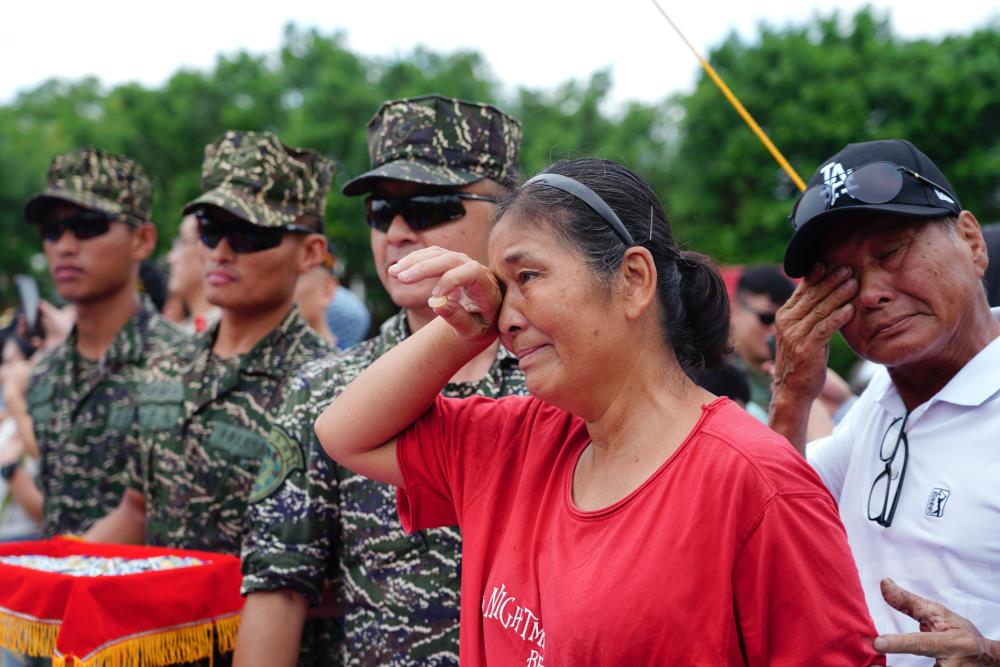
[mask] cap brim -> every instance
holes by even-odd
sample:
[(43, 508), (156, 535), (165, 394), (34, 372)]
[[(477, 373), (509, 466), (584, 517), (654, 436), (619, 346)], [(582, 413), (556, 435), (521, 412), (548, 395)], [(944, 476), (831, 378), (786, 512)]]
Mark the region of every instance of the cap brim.
[(792, 278), (800, 278), (806, 275), (815, 263), (820, 246), (832, 226), (847, 219), (856, 217), (860, 214), (881, 214), (918, 219), (931, 219), (954, 215), (955, 211), (949, 208), (941, 208), (907, 204), (861, 204), (830, 209), (812, 218), (795, 231), (786, 248), (783, 265), (785, 273)]
[(404, 181), (433, 186), (454, 187), (466, 185), (482, 180), (486, 176), (469, 170), (455, 169), (438, 165), (431, 165), (419, 161), (398, 160), (382, 165), (353, 179), (342, 187), (342, 194), (346, 196), (357, 196), (371, 192), (377, 179), (388, 179)]
[(223, 188), (217, 188), (204, 193), (184, 206), (182, 214), (189, 215), (204, 206), (214, 206), (222, 209), (235, 216), (252, 224), (264, 227), (284, 227), (295, 223), (297, 216), (289, 213), (284, 213), (259, 202), (241, 196), (233, 191)]
[(33, 223), (38, 221), (45, 210), (56, 203), (68, 203), (116, 216), (128, 213), (121, 204), (89, 192), (83, 191), (74, 191), (58, 189), (48, 189), (29, 200), (25, 206), (24, 215), (26, 220)]

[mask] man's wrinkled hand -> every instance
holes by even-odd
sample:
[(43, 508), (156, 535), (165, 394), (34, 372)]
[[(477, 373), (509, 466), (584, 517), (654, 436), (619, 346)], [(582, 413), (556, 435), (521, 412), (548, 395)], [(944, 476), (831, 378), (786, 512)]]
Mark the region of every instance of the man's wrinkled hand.
[(910, 654), (936, 658), (935, 666), (946, 667), (1000, 666), (1000, 643), (985, 638), (972, 622), (940, 604), (920, 597), (902, 588), (889, 579), (882, 579), (881, 590), (883, 597), (890, 606), (918, 621), (921, 632), (897, 635), (881, 635), (874, 640), (874, 648), (882, 654)]
[(818, 263), (776, 315), (775, 334), (777, 349), (774, 371), (775, 392), (786, 391), (810, 402), (819, 396), (825, 384), (829, 342), (833, 335), (854, 316), (851, 300), (857, 293), (857, 283), (848, 267), (843, 266), (829, 272)]

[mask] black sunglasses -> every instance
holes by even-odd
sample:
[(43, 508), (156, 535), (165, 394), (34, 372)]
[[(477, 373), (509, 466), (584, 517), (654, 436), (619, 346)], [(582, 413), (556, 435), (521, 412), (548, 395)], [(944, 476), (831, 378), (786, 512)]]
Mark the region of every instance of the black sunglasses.
[(754, 314), (762, 326), (769, 326), (774, 324), (776, 316), (776, 313), (772, 312), (764, 312), (758, 311), (751, 307), (750, 305), (741, 294), (737, 291), (737, 301), (742, 308)]
[(119, 217), (98, 211), (85, 209), (77, 211), (70, 217), (56, 219), (52, 218), (39, 220), (38, 225), (41, 236), (46, 241), (54, 242), (59, 240), (67, 230), (78, 240), (92, 239), (105, 234), (109, 231), (111, 223)]
[[(898, 417), (891, 422), (880, 444), (879, 456), (884, 465), (883, 469), (876, 477), (872, 485), (868, 501), (868, 519), (886, 527), (891, 526), (899, 499), (905, 475), (908, 459), (908, 440), (905, 430), (908, 412), (902, 417)], [(896, 465), (896, 459), (901, 457), (901, 465)], [(902, 456), (898, 457), (901, 450)]]
[(387, 232), (396, 216), (400, 215), (413, 230), (420, 231), (462, 218), (467, 213), (462, 200), (483, 201), (497, 204), (498, 198), (468, 193), (449, 193), (434, 195), (418, 195), (410, 197), (392, 198), (368, 197), (366, 201), (366, 219), (370, 227), (381, 232)]
[(315, 229), (293, 224), (280, 227), (262, 227), (246, 221), (218, 216), (210, 211), (202, 209), (194, 212), (198, 222), (199, 236), (203, 244), (212, 249), (216, 248), (224, 237), (234, 253), (243, 254), (263, 251), (280, 246), (286, 232), (305, 233), (316, 233)]
[[(902, 190), (904, 174), (925, 185), (946, 194), (950, 191), (907, 167), (884, 161), (880, 161), (865, 165), (850, 172), (844, 182), (844, 191), (854, 199), (865, 204), (881, 204), (889, 202), (898, 196)], [(828, 210), (833, 204), (834, 189), (830, 183), (821, 183), (806, 190), (798, 201), (792, 215), (793, 226), (797, 229), (814, 217)], [(953, 201), (950, 206), (957, 215), (960, 211)]]

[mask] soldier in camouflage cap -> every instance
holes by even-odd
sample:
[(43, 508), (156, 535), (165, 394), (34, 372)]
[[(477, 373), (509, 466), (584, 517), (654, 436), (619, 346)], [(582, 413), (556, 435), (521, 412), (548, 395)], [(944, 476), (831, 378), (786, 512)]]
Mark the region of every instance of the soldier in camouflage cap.
[[(268, 440), (269, 451), (256, 480), (247, 515), (248, 531), (242, 554), (246, 599), (236, 653), (242, 665), (286, 664), (298, 651), (301, 623), (308, 604), (322, 604), (331, 589), (342, 607), (346, 640), (312, 664), (387, 665), (457, 665), (461, 539), (456, 529), (439, 529), (406, 536), (396, 515), (394, 489), (354, 474), (334, 464), (323, 451), (313, 431), (314, 420), (357, 374), (435, 316), (426, 303), (434, 282), (405, 285), (388, 275), (389, 266), (413, 251), (436, 244), (484, 260), (494, 204), (514, 184), (521, 133), (517, 122), (493, 107), (434, 96), (385, 103), (368, 128), (372, 170), (347, 184), (344, 194), (369, 194), (366, 204), (373, 256), (380, 279), (401, 312), (384, 322), (377, 336), (331, 358), (312, 364), (295, 379)], [(494, 345), (454, 378), (443, 393), (457, 397), (525, 393), (524, 381), (514, 356)], [(302, 646), (316, 646), (307, 626), (302, 634)], [(404, 388), (385, 387), (387, 394)]]
[(96, 520), (114, 508), (126, 487), (127, 463), (131, 455), (126, 439), (134, 423), (140, 375), (152, 358), (166, 355), (184, 339), (180, 331), (157, 314), (149, 301), (141, 298), (137, 290), (139, 266), (155, 247), (156, 231), (150, 220), (152, 184), (136, 161), (95, 148), (85, 148), (53, 158), (46, 189), (27, 203), (25, 217), (38, 226), (53, 282), (61, 297), (75, 305), (76, 323), (67, 339), (47, 353), (36, 365), (28, 384), (27, 405), (32, 430), (21, 437), (36, 441), (40, 452), (39, 484), (44, 497), (45, 535), (84, 532)]
[(493, 106), (432, 95), (385, 102), (369, 123), (369, 151), (372, 169), (344, 185), (343, 195), (355, 196), (371, 191), (376, 179), (391, 179), (438, 186), (462, 186), (487, 178), (507, 187), (513, 187), (517, 177), (518, 155), (521, 143), (520, 123)]
[(207, 206), (216, 207), (257, 226), (277, 228), (292, 228), (304, 215), (321, 219), (333, 172), (332, 162), (312, 150), (289, 148), (271, 133), (229, 131), (216, 143), (206, 147), (202, 173), (203, 194), (185, 206), (183, 213), (187, 215)]
[[(327, 253), (321, 218), (332, 170), (330, 161), (312, 151), (287, 148), (270, 133), (230, 132), (206, 150), (203, 183), (206, 191), (184, 209), (197, 215), (205, 269), (205, 297), (221, 311), (220, 320), (175, 353), (158, 361), (139, 392), (138, 422), (133, 434), (139, 455), (131, 473), (130, 488), (117, 509), (87, 535), (89, 539), (108, 541), (144, 541), (148, 544), (239, 554), (245, 530), (244, 514), (250, 490), (267, 447), (266, 440), (291, 377), (306, 362), (322, 358), (335, 350), (308, 327), (293, 303), (297, 279), (320, 264)], [(322, 639), (331, 632), (340, 632), (331, 618), (314, 634)]]
[(42, 219), (53, 204), (61, 202), (75, 205), (112, 216), (124, 216), (130, 224), (136, 226), (142, 222), (151, 220), (153, 186), (141, 165), (129, 157), (121, 156), (93, 147), (85, 147), (72, 152), (56, 156), (50, 166), (46, 189), (28, 202), (25, 209), (25, 218), (32, 223)]

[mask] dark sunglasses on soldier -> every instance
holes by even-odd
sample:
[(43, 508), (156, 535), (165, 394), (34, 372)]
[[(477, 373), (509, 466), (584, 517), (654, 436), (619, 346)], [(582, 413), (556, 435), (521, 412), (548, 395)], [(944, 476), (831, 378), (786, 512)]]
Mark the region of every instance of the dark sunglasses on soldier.
[[(944, 194), (950, 191), (907, 167), (884, 161), (877, 161), (855, 169), (848, 174), (844, 182), (844, 193), (863, 204), (884, 204), (896, 198), (902, 192), (904, 175)], [(797, 203), (792, 216), (793, 225), (798, 228), (814, 217), (832, 207), (834, 200), (834, 187), (829, 183), (820, 183), (806, 190)], [(961, 212), (953, 201), (952, 206), (956, 215)]]
[(286, 232), (305, 233), (313, 233), (317, 230), (294, 224), (281, 227), (264, 227), (231, 217), (225, 218), (210, 211), (202, 209), (194, 212), (198, 222), (199, 236), (203, 244), (212, 249), (216, 248), (224, 238), (231, 249), (238, 254), (252, 253), (274, 248), (280, 245)]
[(396, 198), (370, 197), (366, 199), (366, 212), (367, 222), (370, 227), (381, 232), (387, 232), (396, 216), (401, 216), (414, 231), (424, 230), (462, 218), (467, 213), (462, 200), (484, 201), (496, 204), (498, 199), (493, 197), (468, 193), (448, 193), (433, 195), (418, 195), (410, 197)]
[(105, 234), (109, 231), (111, 223), (119, 217), (98, 211), (84, 209), (75, 212), (72, 216), (60, 218), (48, 218), (38, 221), (39, 231), (44, 240), (52, 242), (58, 241), (67, 230), (77, 239), (84, 240), (91, 239)]

